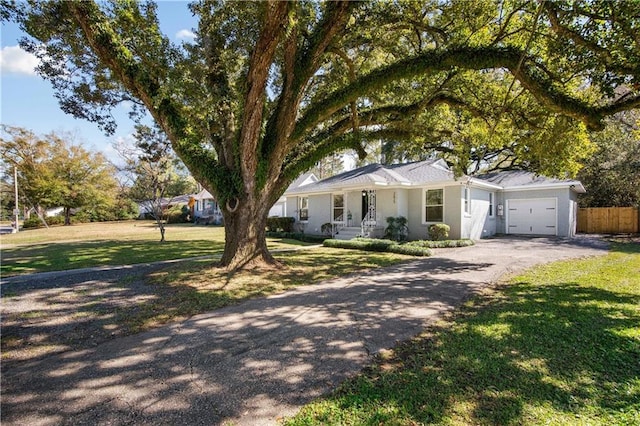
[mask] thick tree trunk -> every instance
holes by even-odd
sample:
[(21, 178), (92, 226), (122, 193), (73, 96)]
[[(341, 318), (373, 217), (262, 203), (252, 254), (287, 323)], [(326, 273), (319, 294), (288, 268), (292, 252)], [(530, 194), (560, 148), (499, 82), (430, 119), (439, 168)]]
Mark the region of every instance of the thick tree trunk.
[(242, 269), (263, 268), (272, 268), (280, 266), (279, 262), (274, 259), (267, 249), (266, 240), (266, 221), (269, 209), (268, 203), (264, 202), (265, 197), (250, 197), (241, 201), (235, 207), (231, 203), (223, 208), (225, 227), (225, 249), (219, 265), (231, 271)]

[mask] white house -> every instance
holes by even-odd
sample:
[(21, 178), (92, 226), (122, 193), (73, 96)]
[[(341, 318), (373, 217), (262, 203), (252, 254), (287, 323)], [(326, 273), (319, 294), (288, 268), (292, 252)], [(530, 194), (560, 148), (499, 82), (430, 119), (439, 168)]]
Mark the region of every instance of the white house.
[[(287, 210), (286, 195), (283, 195), (271, 208), (269, 212), (269, 217), (283, 217), (292, 216), (292, 214), (287, 215)], [(287, 192), (297, 188), (299, 188), (309, 184), (317, 182), (318, 178), (312, 173), (305, 173), (297, 178), (292, 184), (288, 187)]]
[(222, 213), (218, 203), (210, 193), (206, 189), (202, 189), (200, 192), (192, 196), (189, 204), (192, 208), (195, 223), (212, 224), (220, 224), (222, 221)]
[(577, 194), (585, 191), (580, 181), (551, 179), (526, 172), (502, 172), (473, 177), (465, 176), (456, 178), (443, 160), (427, 160), (416, 163), (388, 165), (372, 164), (325, 179), (290, 188), (284, 194), (284, 215), (294, 216), (306, 233), (322, 234), (329, 224), (338, 238), (350, 238), (358, 235), (383, 236), (387, 217), (405, 216), (408, 220), (409, 239), (425, 239), (428, 235), (428, 226), (435, 223), (445, 223), (450, 226), (450, 237), (478, 239), (498, 234), (551, 235), (573, 237), (576, 228)]

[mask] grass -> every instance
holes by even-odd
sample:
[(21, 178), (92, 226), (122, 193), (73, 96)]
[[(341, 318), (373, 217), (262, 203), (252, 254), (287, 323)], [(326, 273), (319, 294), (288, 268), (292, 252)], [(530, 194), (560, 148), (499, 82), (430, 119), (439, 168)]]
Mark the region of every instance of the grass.
[[(165, 243), (159, 243), (160, 234), (151, 221), (127, 221), (125, 222), (95, 223), (27, 230), (15, 234), (3, 235), (1, 242), (2, 254), (1, 275), (6, 276), (98, 266), (142, 263), (202, 256), (211, 256), (222, 253), (224, 246), (224, 229), (220, 227), (196, 226), (189, 224), (167, 225), (166, 239)], [(308, 244), (293, 240), (277, 239), (268, 239), (269, 248), (273, 250)]]
[(22, 305), (29, 307), (21, 312), (9, 311), (3, 315), (2, 362), (35, 359), (55, 352), (88, 348), (112, 338), (134, 334), (166, 323), (240, 302), (249, 298), (279, 293), (298, 286), (314, 284), (322, 280), (368, 269), (396, 264), (413, 258), (403, 255), (319, 248), (318, 249), (277, 253), (275, 257), (288, 267), (267, 271), (243, 271), (230, 275), (212, 266), (210, 260), (188, 261), (168, 267), (144, 277), (131, 275), (117, 282), (83, 287), (60, 287), (3, 292), (2, 302), (6, 307)]
[(170, 291), (172, 296), (159, 301), (161, 306), (151, 308), (159, 313), (146, 319), (143, 327), (147, 328), (169, 320), (215, 309), (250, 298), (266, 296), (282, 292), (300, 286), (318, 283), (320, 281), (374, 268), (388, 266), (411, 259), (412, 257), (388, 253), (368, 254), (352, 250), (347, 251), (324, 248), (311, 251), (280, 253), (275, 256), (286, 267), (270, 270), (249, 270), (229, 274), (201, 262), (189, 262), (151, 274), (151, 283)]
[(286, 421), (286, 425), (413, 425), (426, 424), (449, 425), (513, 425), (517, 424), (590, 425), (623, 425), (640, 424), (640, 244), (615, 244), (608, 256), (561, 262), (537, 268), (514, 279), (490, 293), (469, 303), (460, 311), (418, 337), (378, 356), (374, 365), (343, 385), (334, 393), (303, 408), (297, 416)]

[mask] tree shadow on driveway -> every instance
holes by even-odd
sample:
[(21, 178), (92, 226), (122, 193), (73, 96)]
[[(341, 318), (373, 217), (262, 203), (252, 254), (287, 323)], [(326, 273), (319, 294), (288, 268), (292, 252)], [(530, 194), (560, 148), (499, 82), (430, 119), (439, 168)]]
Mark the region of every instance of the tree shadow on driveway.
[[(265, 424), (282, 415), (291, 414), (301, 405), (322, 394), (359, 370), (369, 362), (372, 354), (418, 333), (437, 316), (453, 308), (483, 286), (484, 282), (470, 281), (460, 276), (464, 271), (478, 273), (488, 268), (491, 264), (466, 262), (438, 263), (434, 258), (361, 274), (354, 275), (270, 297), (252, 300), (144, 333), (110, 341), (94, 348), (61, 354), (14, 365), (3, 373), (2, 422), (7, 425), (40, 422), (53, 424), (106, 423), (127, 424), (217, 424), (229, 419), (241, 424)], [(438, 277), (438, 268), (451, 274), (447, 279)], [(420, 262), (431, 262), (431, 271)]]

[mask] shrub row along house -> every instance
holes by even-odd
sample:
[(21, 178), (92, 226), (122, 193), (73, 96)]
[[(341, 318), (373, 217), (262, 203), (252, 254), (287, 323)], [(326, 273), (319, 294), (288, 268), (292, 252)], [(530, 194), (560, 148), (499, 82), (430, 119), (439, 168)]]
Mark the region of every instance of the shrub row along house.
[(457, 239), (464, 238), (479, 239), (498, 234), (544, 235), (550, 236), (573, 237), (576, 231), (577, 194), (586, 192), (580, 181), (553, 179), (522, 171), (504, 171), (472, 177), (466, 176), (456, 178), (443, 160), (427, 160), (406, 164), (385, 165), (372, 164), (319, 181), (312, 175), (304, 175), (293, 183), (271, 210), (272, 216), (294, 216), (298, 230), (310, 234), (332, 234), (337, 238), (348, 239), (359, 235), (377, 237), (383, 236), (387, 217), (404, 217), (408, 219), (409, 239), (427, 239), (429, 224), (444, 223), (450, 226), (450, 238)]

